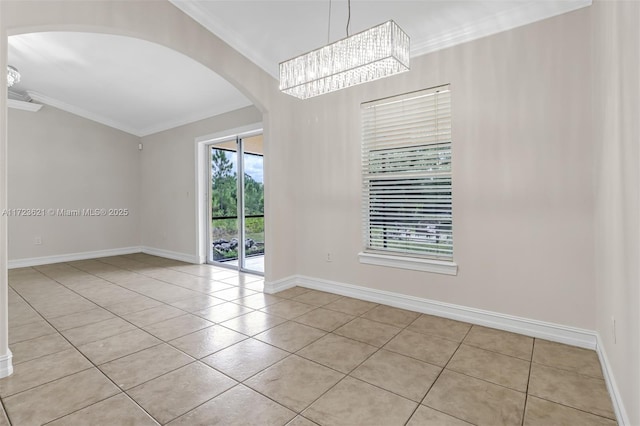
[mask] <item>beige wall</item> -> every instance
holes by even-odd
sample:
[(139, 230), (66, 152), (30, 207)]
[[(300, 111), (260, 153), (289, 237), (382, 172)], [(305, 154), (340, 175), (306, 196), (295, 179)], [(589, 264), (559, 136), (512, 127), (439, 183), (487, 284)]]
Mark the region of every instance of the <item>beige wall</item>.
[[(8, 131), (9, 149), (8, 205), (10, 209), (27, 208), (52, 209), (129, 209), (128, 216), (68, 217), (47, 215), (38, 217), (9, 217), (9, 260), (14, 260), (139, 246), (139, 164), (138, 137), (120, 131), (51, 107), (46, 106), (36, 113), (10, 109)], [(34, 245), (36, 235), (42, 238), (42, 245)]]
[[(236, 85), (259, 107), (265, 129), (266, 235), (268, 247), (266, 279), (272, 281), (298, 274), (381, 289), (513, 315), (600, 331), (633, 424), (639, 424), (638, 407), (638, 175), (637, 128), (629, 126), (639, 111), (626, 94), (637, 87), (637, 13), (637, 5), (607, 6), (599, 5), (415, 59), (407, 74), (303, 102), (278, 94), (276, 81), (167, 3), (161, 2), (0, 2), (0, 43), (6, 53), (6, 34), (43, 29), (104, 30), (157, 42), (195, 58)], [(456, 277), (361, 265), (356, 256), (361, 249), (360, 198), (359, 106), (361, 102), (450, 82), (453, 91), (454, 137), (454, 222), (455, 258), (460, 270)], [(166, 186), (160, 196), (143, 201), (142, 211), (151, 223), (142, 225), (144, 243), (178, 251), (194, 249), (192, 222), (183, 231), (177, 223), (195, 218), (194, 203), (180, 202), (174, 205), (162, 195), (181, 198), (195, 183), (193, 146), (174, 146), (171, 141), (199, 135), (168, 133), (146, 139), (141, 179), (145, 192), (157, 178)], [(0, 357), (6, 350), (6, 252), (0, 256)], [(6, 135), (0, 132), (0, 208), (6, 207)], [(611, 314), (618, 316), (618, 342), (613, 344), (609, 326)], [(176, 166), (179, 174), (163, 177), (162, 168), (167, 162)], [(6, 221), (0, 218), (0, 246), (6, 241)], [(0, 87), (0, 112), (6, 109), (6, 87)], [(170, 211), (159, 218), (152, 217), (159, 206)], [(0, 129), (6, 129), (6, 116), (1, 113)], [(331, 250), (334, 262), (325, 262), (326, 252)], [(7, 64), (4, 53), (0, 58), (0, 70)], [(602, 127), (592, 124), (604, 116)], [(600, 63), (600, 57), (611, 59), (612, 63)]]
[[(196, 257), (195, 196), (196, 185), (195, 140), (199, 137), (262, 121), (262, 114), (253, 106), (140, 138), (45, 105), (38, 113), (9, 109), (9, 208), (81, 209), (86, 208), (125, 208), (130, 211), (127, 217), (10, 217), (9, 222), (9, 261), (140, 246), (169, 251), (181, 255)], [(42, 237), (42, 245), (34, 245), (36, 235)], [(138, 143), (143, 143), (144, 150), (138, 151)]]
[(143, 246), (185, 254), (193, 257), (197, 257), (196, 214), (196, 139), (206, 135), (255, 123), (262, 122), (262, 115), (254, 106), (239, 110), (141, 138), (144, 148), (141, 154), (141, 190), (142, 196), (141, 217), (141, 241)]
[(294, 194), (297, 177), (297, 159), (293, 146), (298, 143), (294, 136), (293, 113), (298, 106), (292, 98), (276, 93), (274, 97), (269, 99), (269, 109), (282, 112), (277, 114), (265, 114), (253, 106), (141, 138), (144, 147), (141, 157), (141, 245), (182, 255), (186, 259), (197, 259), (199, 254), (204, 256), (206, 252), (198, 253), (197, 216), (197, 193), (196, 141), (208, 136), (232, 134), (232, 130), (260, 122), (263, 130), (265, 201), (265, 239), (266, 243), (265, 280), (272, 281), (290, 276), (295, 273), (297, 254), (293, 248), (297, 237), (295, 232), (296, 214)]
[[(640, 3), (634, 1), (620, 2), (597, 1), (593, 6), (593, 79), (595, 136), (596, 208), (595, 234), (596, 238), (596, 293), (597, 297), (596, 326), (627, 412), (629, 425), (640, 425), (640, 191), (640, 27)], [(616, 338), (613, 331), (613, 317), (616, 321)]]
[[(410, 73), (297, 104), (295, 119), (298, 185), (296, 195), (298, 274), (373, 288), (529, 318), (589, 329), (595, 328), (595, 296), (593, 240), (593, 213), (590, 73), (589, 10), (584, 9), (412, 60)], [(359, 264), (357, 254), (361, 249), (360, 106), (362, 102), (448, 83), (451, 83), (453, 116), (453, 174), (454, 258), (460, 269), (455, 277)], [(332, 251), (333, 263), (325, 262), (327, 251)]]
[[(213, 134), (220, 135), (232, 130), (256, 123), (262, 123), (264, 140), (265, 226), (266, 255), (265, 260), (265, 276), (269, 281), (292, 275), (296, 268), (295, 238), (295, 222), (296, 218), (293, 194), (296, 183), (296, 157), (291, 145), (297, 143), (293, 136), (292, 117), (285, 113), (272, 116), (262, 113), (252, 106), (246, 108), (141, 138), (144, 148), (141, 155), (141, 173), (140, 177), (141, 193), (141, 245), (182, 255), (187, 259), (198, 259), (197, 210), (196, 178), (196, 140)], [(291, 106), (292, 101), (282, 94), (271, 102), (271, 108), (281, 111), (294, 110)], [(200, 191), (206, 191), (206, 187), (201, 187)]]

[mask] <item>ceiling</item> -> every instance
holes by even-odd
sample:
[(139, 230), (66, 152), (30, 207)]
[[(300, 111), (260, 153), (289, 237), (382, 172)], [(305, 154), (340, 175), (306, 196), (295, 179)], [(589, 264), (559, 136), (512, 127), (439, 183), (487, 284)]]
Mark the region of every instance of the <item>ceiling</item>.
[(20, 96), (27, 95), (36, 102), (50, 105), (138, 136), (143, 136), (251, 105), (250, 101), (232, 85), (205, 66), (173, 50), (140, 39), (104, 34), (69, 32), (45, 32), (9, 36), (8, 62), (21, 72), (21, 82), (10, 88)]
[[(108, 125), (138, 136), (143, 136), (251, 105), (250, 101), (234, 87), (208, 68), (177, 52), (156, 44), (133, 38), (103, 34), (68, 32), (47, 32), (9, 36), (8, 62), (20, 70), (23, 80), (11, 88), (15, 99), (32, 99)], [(279, 62), (345, 37), (348, 12), (348, 0), (168, 0), (271, 75), (277, 78)], [(411, 52), (413, 57), (516, 27), (590, 5), (590, 0), (352, 0), (350, 35), (391, 19), (395, 20), (411, 38)]]
[[(278, 78), (278, 63), (345, 37), (348, 14), (348, 0), (168, 0), (274, 77)], [(592, 0), (351, 0), (350, 35), (392, 19), (408, 34), (411, 40), (411, 56), (413, 57), (530, 23), (590, 5)]]

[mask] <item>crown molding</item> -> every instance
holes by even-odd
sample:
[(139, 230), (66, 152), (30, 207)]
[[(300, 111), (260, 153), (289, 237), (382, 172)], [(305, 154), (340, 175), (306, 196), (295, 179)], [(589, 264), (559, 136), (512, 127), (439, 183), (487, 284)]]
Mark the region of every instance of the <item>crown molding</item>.
[(26, 92), (16, 91), (17, 90), (12, 90), (12, 88), (8, 88), (8, 93), (9, 99), (12, 99), (26, 102), (30, 102), (32, 100)]
[(72, 105), (51, 97), (32, 91), (27, 91), (28, 95), (33, 99), (43, 103), (78, 116), (85, 118), (122, 131), (139, 137), (138, 130), (106, 117), (91, 112), (79, 107)]
[[(203, 111), (198, 111), (195, 113), (177, 120), (162, 123), (144, 128), (133, 128), (124, 124), (103, 116), (93, 113), (81, 108), (42, 94), (34, 91), (27, 91), (28, 95), (34, 100), (70, 113), (128, 133), (138, 137), (143, 137), (191, 123), (252, 105), (250, 101), (244, 102), (240, 102), (229, 109), (220, 110), (220, 108)], [(23, 104), (40, 106), (33, 111), (37, 111), (43, 105), (9, 100), (9, 106), (20, 109), (32, 110)], [(19, 102), (14, 107), (12, 102)]]
[(548, 3), (548, 8), (546, 4), (526, 2), (516, 3), (517, 6), (498, 14), (477, 21), (471, 24), (452, 29), (434, 38), (416, 43), (412, 46), (411, 53), (412, 57), (426, 54), (509, 30), (536, 22), (592, 5), (592, 0), (573, 0), (571, 1)]
[(205, 119), (243, 108), (253, 105), (249, 100), (245, 102), (239, 102), (231, 107), (230, 109), (226, 108), (222, 109), (216, 108), (209, 110), (205, 110), (204, 112), (198, 111), (195, 113), (177, 120), (165, 122), (144, 128), (137, 131), (137, 136), (142, 137), (147, 136), (164, 131)]
[(22, 101), (13, 99), (7, 99), (7, 106), (10, 108), (27, 111), (33, 112), (37, 112), (41, 109), (43, 105), (31, 102)]
[[(239, 53), (244, 56), (274, 78), (279, 80), (278, 69), (278, 62), (274, 63), (253, 49), (250, 45), (240, 42), (237, 38), (233, 30), (226, 22), (213, 16), (198, 2), (179, 0), (168, 0), (172, 4), (216, 36)], [(247, 56), (248, 52), (252, 56)]]

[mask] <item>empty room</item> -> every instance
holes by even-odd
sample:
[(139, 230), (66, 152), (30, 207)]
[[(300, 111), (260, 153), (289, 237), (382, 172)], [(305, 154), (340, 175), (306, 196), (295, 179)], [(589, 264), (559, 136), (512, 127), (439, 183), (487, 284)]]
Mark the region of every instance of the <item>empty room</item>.
[(640, 2), (633, 0), (287, 0), (95, 0), (0, 0), (0, 68), (7, 73), (0, 98), (0, 425), (519, 425), (640, 425)]

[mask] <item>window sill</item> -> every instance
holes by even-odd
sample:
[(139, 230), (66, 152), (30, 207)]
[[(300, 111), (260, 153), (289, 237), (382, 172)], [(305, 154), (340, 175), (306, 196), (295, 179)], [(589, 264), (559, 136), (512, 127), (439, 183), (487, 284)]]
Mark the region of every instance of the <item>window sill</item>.
[(378, 254), (362, 252), (358, 254), (360, 263), (374, 265), (428, 272), (450, 275), (457, 275), (458, 265), (454, 262), (442, 261), (431, 259), (416, 258), (383, 254)]

